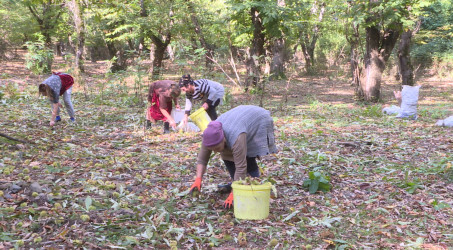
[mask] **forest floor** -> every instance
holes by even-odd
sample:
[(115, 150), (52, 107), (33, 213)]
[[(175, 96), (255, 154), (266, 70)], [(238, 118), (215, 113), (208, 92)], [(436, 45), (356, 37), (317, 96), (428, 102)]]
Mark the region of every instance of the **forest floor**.
[[(453, 81), (424, 78), (417, 80), (421, 87), (417, 121), (403, 120), (381, 115), (384, 105), (395, 104), (392, 92), (398, 88), (396, 81), (384, 80), (382, 104), (366, 105), (354, 101), (353, 88), (348, 81), (338, 77), (294, 77), (289, 84), (288, 101), (284, 102), (286, 81), (269, 82), (263, 96), (253, 91), (246, 95), (217, 72), (213, 79), (223, 82), (228, 89), (224, 105), (219, 108), (220, 114), (240, 104), (258, 105), (261, 99), (265, 108), (270, 110), (274, 119), (276, 142), (280, 151), (259, 161), (264, 178), (274, 181), (277, 192), (270, 200), (270, 214), (267, 219), (255, 221), (235, 219), (233, 210), (224, 210), (221, 205), (228, 195), (217, 193), (217, 185), (228, 182), (229, 178), (218, 155), (213, 158), (203, 181), (202, 193), (195, 197), (184, 195), (194, 180), (196, 156), (200, 143), (200, 134), (175, 132), (164, 136), (161, 123), (148, 130), (144, 129), (144, 114), (147, 88), (146, 73), (136, 72), (106, 75), (107, 62), (86, 63), (86, 72), (78, 80), (72, 92), (77, 121), (71, 124), (63, 109), (62, 120), (54, 129), (48, 126), (50, 107), (48, 101), (38, 97), (36, 86), (48, 76), (34, 76), (25, 68), (23, 58), (0, 64), (0, 132), (23, 142), (0, 137), (0, 249), (19, 248), (44, 248), (51, 249), (74, 248), (101, 249), (161, 248), (276, 249), (355, 249), (374, 248), (397, 249), (445, 249), (453, 247), (453, 129), (434, 126), (435, 122), (453, 114)], [(303, 186), (303, 181), (308, 178), (310, 172), (317, 172), (330, 178), (331, 191), (311, 194)], [(166, 68), (164, 78), (177, 80), (183, 71), (177, 71)], [(64, 61), (57, 58), (54, 70), (70, 72)]]

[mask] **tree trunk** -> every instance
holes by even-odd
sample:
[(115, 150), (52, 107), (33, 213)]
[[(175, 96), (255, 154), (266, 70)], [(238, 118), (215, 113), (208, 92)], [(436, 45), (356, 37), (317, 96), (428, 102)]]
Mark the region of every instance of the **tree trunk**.
[(402, 79), (402, 85), (406, 85), (413, 86), (415, 85), (413, 69), (413, 66), (411, 62), (410, 55), (410, 47), (412, 36), (412, 30), (407, 30), (402, 33), (400, 40), (398, 51), (399, 66), (400, 72)]
[[(38, 23), (41, 34), (44, 36), (44, 40), (45, 44), (48, 49), (52, 49), (52, 45), (51, 32), (56, 26), (61, 15), (62, 11), (57, 8), (62, 8), (62, 5), (58, 5), (49, 0), (42, 3), (42, 13), (38, 13), (37, 9), (35, 8), (33, 4), (27, 2), (26, 4), (25, 4)], [(47, 69), (51, 72), (52, 60), (47, 60)], [(57, 15), (53, 15), (55, 11), (56, 11)], [(53, 11), (53, 8), (58, 9)]]
[(84, 50), (85, 42), (85, 29), (83, 19), (83, 7), (79, 2), (78, 0), (71, 0), (69, 7), (73, 15), (74, 27), (75, 27), (76, 35), (76, 50), (74, 62), (74, 67), (81, 72), (84, 72), (83, 59)]
[(212, 46), (206, 42), (205, 38), (203, 34), (202, 30), (195, 12), (194, 7), (192, 1), (187, 0), (188, 5), (188, 9), (191, 14), (191, 20), (194, 27), (194, 29), (199, 39), (200, 43), (204, 49), (205, 51), (205, 64), (207, 69), (210, 70), (212, 69), (212, 61), (208, 58), (213, 58), (213, 53)]
[(265, 53), (264, 44), (265, 40), (264, 29), (260, 14), (256, 7), (251, 7), (250, 14), (254, 30), (253, 31), (253, 38), (251, 47), (248, 53), (248, 56), (246, 62), (247, 77), (245, 83), (245, 87), (247, 91), (250, 85), (256, 86), (260, 80), (261, 72), (261, 67), (264, 63), (264, 57)]
[(62, 42), (60, 41), (56, 43), (56, 52), (57, 56), (62, 56)]
[(360, 63), (360, 59), (359, 46), (360, 36), (358, 28), (358, 25), (356, 25), (352, 24), (354, 33), (353, 31), (352, 37), (348, 39), (351, 49), (350, 61), (352, 80), (353, 78), (353, 85), (356, 87), (355, 92), (358, 93), (360, 92), (360, 95), (364, 95), (361, 93), (361, 89), (358, 87), (360, 86), (361, 68), (359, 67)]
[(326, 9), (325, 7), (325, 3), (321, 2), (319, 3), (315, 1), (312, 6), (311, 11), (311, 16), (317, 16), (317, 22), (312, 27), (308, 27), (304, 29), (300, 32), (300, 38), (301, 46), (306, 65), (305, 66), (307, 72), (310, 73), (312, 72), (315, 61), (314, 53), (316, 44), (319, 37), (320, 28), (319, 23), (321, 23)]
[(285, 77), (285, 69), (284, 65), (287, 59), (286, 46), (284, 38), (279, 38), (274, 40), (271, 49), (272, 56), (272, 60), (270, 66), (270, 78), (271, 80), (276, 79), (284, 79)]
[(165, 52), (167, 47), (170, 43), (171, 39), (171, 30), (173, 26), (174, 23), (173, 18), (173, 12), (171, 9), (168, 14), (169, 14), (170, 24), (168, 30), (166, 31), (166, 35), (158, 35), (151, 34), (150, 38), (155, 46), (154, 51), (154, 56), (152, 74), (152, 79), (158, 79), (161, 71), (162, 65), (162, 60), (163, 62)]
[(106, 42), (107, 47), (109, 54), (109, 60), (111, 59), (116, 55), (117, 51), (117, 50), (113, 42)]
[(311, 35), (312, 33), (311, 40), (309, 35), (305, 34), (301, 35), (301, 46), (303, 54), (305, 61), (305, 67), (307, 72), (310, 73), (313, 71), (314, 61), (314, 53), (317, 40), (318, 39), (317, 28), (315, 28), (313, 33), (312, 31)]
[(175, 56), (172, 46), (169, 44), (167, 47), (166, 52), (167, 50), (168, 56), (168, 58), (171, 59), (169, 60), (173, 62), (175, 60)]
[(152, 41), (155, 46), (153, 54), (154, 54), (153, 66), (152, 75), (152, 79), (158, 79), (160, 74), (161, 70), (163, 64), (162, 63), (166, 49), (171, 40), (171, 35), (169, 34), (165, 39), (164, 41), (158, 37), (154, 35), (151, 36)]
[[(145, 42), (145, 34), (146, 32), (144, 28), (140, 25), (140, 30), (139, 32), (140, 36), (138, 39), (138, 48), (135, 50), (137, 50), (139, 55), (143, 55), (147, 53), (149, 51), (146, 49)], [(145, 5), (144, 0), (140, 0), (140, 17), (145, 18), (148, 16)]]
[(116, 59), (112, 64), (111, 68), (110, 69), (111, 72), (116, 72), (124, 70), (128, 69), (127, 68), (127, 58), (123, 47), (122, 44), (118, 50), (117, 49), (115, 55)]
[[(385, 68), (386, 63), (388, 60), (399, 36), (399, 32), (395, 30), (385, 30), (381, 36), (378, 26), (371, 26), (366, 28), (366, 53), (364, 57), (364, 66), (363, 75), (360, 82), (360, 86), (358, 86), (358, 93), (356, 93), (360, 99), (367, 101), (377, 102), (380, 98), (382, 74)], [(400, 27), (402, 26), (395, 23)]]

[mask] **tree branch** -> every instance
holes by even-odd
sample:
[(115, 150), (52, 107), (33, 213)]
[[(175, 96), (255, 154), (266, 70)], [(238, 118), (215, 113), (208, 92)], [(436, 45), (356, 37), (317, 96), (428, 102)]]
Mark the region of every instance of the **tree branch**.
[(0, 136), (4, 137), (10, 140), (19, 142), (27, 144), (35, 144), (32, 142), (26, 141), (14, 138), (7, 135), (3, 133), (0, 133)]
[(30, 11), (34, 17), (35, 17), (40, 25), (41, 25), (43, 21), (42, 20), (37, 14), (35, 10), (30, 6), (29, 5), (27, 6)]
[(219, 67), (228, 78), (231, 82), (232, 82), (237, 86), (239, 86), (239, 84), (227, 74), (223, 68), (218, 62), (206, 55), (206, 59), (207, 58), (213, 62), (218, 66), (219, 66)]

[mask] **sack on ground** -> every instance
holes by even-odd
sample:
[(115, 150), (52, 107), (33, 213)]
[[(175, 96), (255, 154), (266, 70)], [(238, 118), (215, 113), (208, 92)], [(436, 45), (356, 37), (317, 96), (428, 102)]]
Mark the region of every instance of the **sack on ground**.
[(197, 125), (196, 125), (192, 122), (188, 122), (184, 127), (182, 122), (177, 126), (177, 130), (181, 130), (185, 132), (199, 132), (200, 130)]
[(451, 116), (447, 118), (446, 119), (437, 121), (436, 124), (438, 126), (440, 126), (453, 127), (453, 116)]
[(389, 115), (396, 115), (400, 113), (401, 112), (401, 108), (397, 106), (393, 105), (391, 107), (387, 107), (382, 110), (383, 113)]
[(402, 95), (401, 112), (395, 117), (402, 118), (406, 118), (417, 119), (417, 109), (419, 94), (419, 90), (421, 86), (413, 86), (403, 85), (402, 93), (400, 94)]

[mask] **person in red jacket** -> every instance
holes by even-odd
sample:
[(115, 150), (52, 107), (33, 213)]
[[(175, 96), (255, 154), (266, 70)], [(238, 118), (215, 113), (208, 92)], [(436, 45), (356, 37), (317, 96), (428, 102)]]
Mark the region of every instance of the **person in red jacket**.
[(164, 121), (164, 133), (170, 133), (169, 126), (176, 128), (176, 121), (171, 117), (172, 105), (173, 101), (177, 109), (181, 109), (178, 103), (178, 98), (181, 92), (179, 85), (175, 82), (170, 80), (160, 80), (150, 84), (148, 95), (148, 100), (151, 105), (147, 113), (147, 127), (151, 127), (151, 121), (153, 124), (156, 120), (160, 120)]
[(42, 83), (39, 86), (39, 93), (44, 96), (47, 96), (51, 102), (52, 109), (52, 113), (50, 121), (50, 126), (54, 126), (56, 121), (57, 122), (61, 121), (61, 117), (59, 115), (61, 104), (59, 101), (59, 97), (62, 96), (65, 104), (65, 106), (71, 121), (75, 122), (75, 114), (71, 99), (72, 86), (74, 83), (73, 77), (68, 74), (58, 72), (54, 73)]

